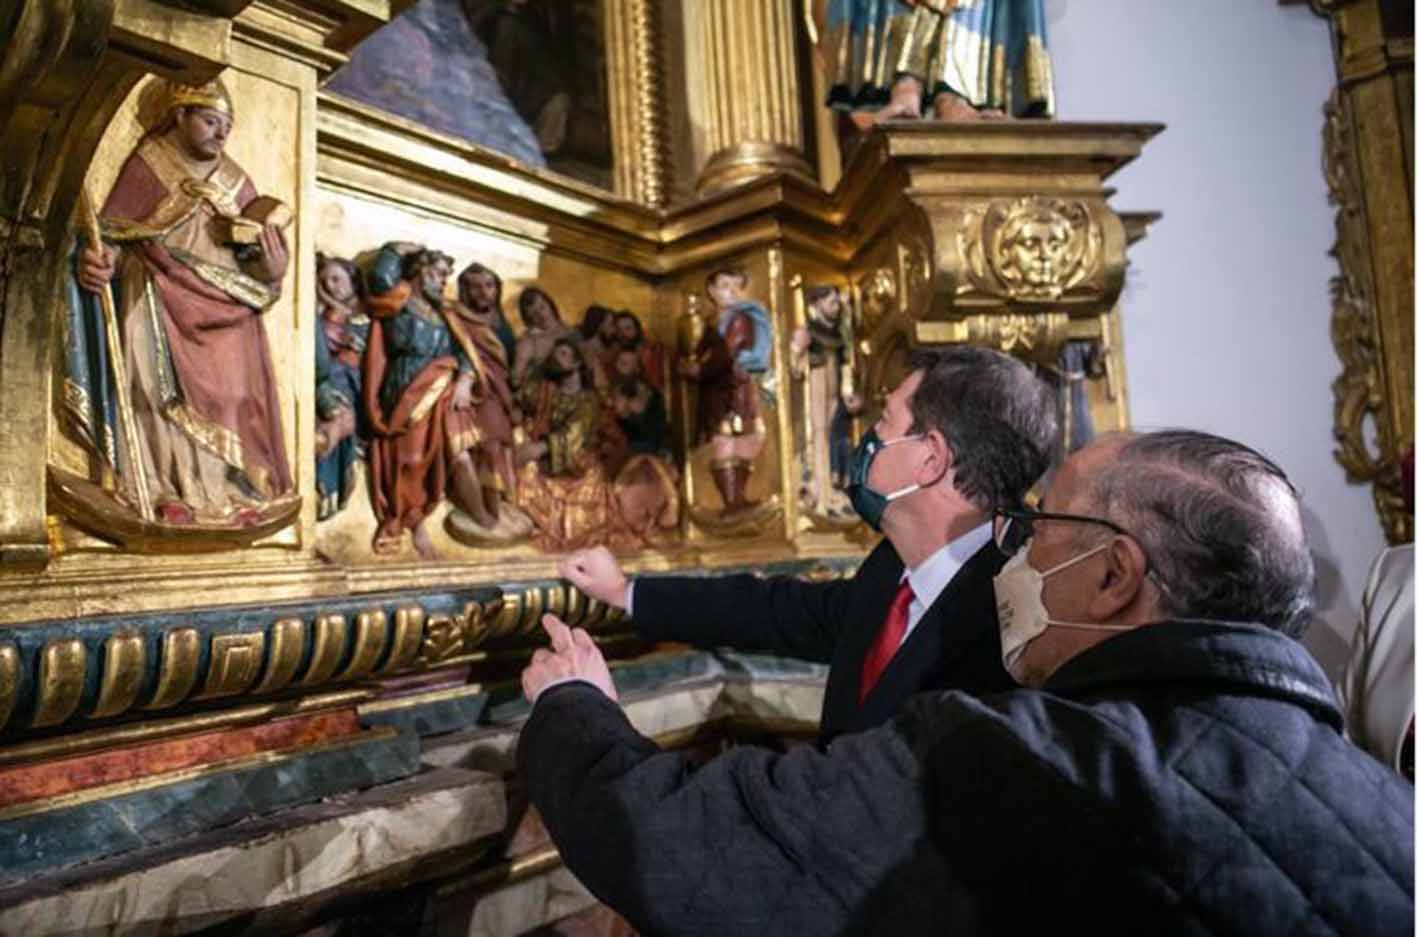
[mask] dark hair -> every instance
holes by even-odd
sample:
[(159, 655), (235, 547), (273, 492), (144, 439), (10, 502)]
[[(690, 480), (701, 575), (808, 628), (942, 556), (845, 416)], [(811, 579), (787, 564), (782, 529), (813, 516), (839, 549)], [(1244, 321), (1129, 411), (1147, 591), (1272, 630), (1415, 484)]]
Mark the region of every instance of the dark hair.
[(738, 279), (742, 284), (745, 289), (751, 279), (742, 267), (731, 266), (714, 269), (705, 279), (705, 287), (710, 286), (717, 279), (723, 276), (728, 276)]
[(1051, 389), (1022, 362), (1006, 354), (977, 346), (959, 345), (917, 352), (910, 358), (910, 369), (921, 373), (921, 381), (909, 401), (913, 432), (939, 431), (949, 446), (954, 460), (956, 488), (980, 508), (1015, 507), (1048, 467), (1056, 436), (1056, 403)]
[(623, 320), (628, 320), (634, 324), (636, 332), (636, 343), (642, 341), (645, 335), (643, 326), (638, 317), (632, 312), (628, 310), (621, 310), (615, 314), (617, 324)]
[[(542, 366), (543, 373), (552, 380), (560, 380), (574, 371), (579, 371), (584, 389), (591, 389), (593, 376), (577, 341), (568, 337), (563, 337), (555, 341)], [(570, 348), (574, 355), (576, 363), (571, 368), (563, 370), (555, 362), (556, 352), (563, 346)]]
[(607, 307), (596, 304), (588, 305), (578, 331), (587, 340), (594, 338), (607, 318), (613, 318), (615, 312)]
[(518, 298), (518, 310), (525, 324), (530, 325), (526, 320), (526, 314), (533, 296), (539, 295), (543, 298), (551, 310), (554, 318), (559, 322), (563, 321), (558, 308), (554, 300), (547, 292), (539, 287), (533, 285), (525, 287)]
[(326, 266), (335, 266), (344, 269), (357, 296), (362, 296), (365, 291), (363, 280), (358, 267), (353, 261), (346, 258), (325, 254), (321, 252), (316, 252), (316, 264), (317, 278)]
[(804, 292), (804, 299), (807, 306), (811, 307), (825, 298), (831, 295), (840, 293), (837, 287), (828, 285), (820, 285), (807, 288)]
[(1297, 492), (1283, 471), (1265, 456), (1240, 443), (1202, 432), (1174, 429), (1126, 437), (1114, 461), (1096, 474), (1090, 484), (1090, 510), (1121, 524), (1140, 542), (1161, 585), (1161, 611), (1170, 617), (1260, 623), (1297, 639), (1305, 630), (1314, 605), (1315, 569), (1303, 529)]
[(441, 261), (451, 269), (455, 260), (450, 256), (437, 250), (425, 248), (419, 248), (404, 255), (401, 260), (401, 277), (406, 280), (412, 280), (426, 267), (431, 266)]
[(503, 285), (501, 277), (493, 270), (479, 263), (472, 262), (458, 276), (459, 289), (461, 293), (463, 281), (473, 275), (481, 274), (489, 277), (493, 280), (496, 292), (495, 305), (500, 312)]

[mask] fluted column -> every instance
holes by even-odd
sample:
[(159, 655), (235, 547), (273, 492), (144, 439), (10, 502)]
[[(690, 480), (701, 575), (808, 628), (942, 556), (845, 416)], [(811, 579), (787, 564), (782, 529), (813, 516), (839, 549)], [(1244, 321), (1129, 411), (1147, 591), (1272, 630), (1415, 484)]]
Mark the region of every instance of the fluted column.
[(794, 8), (791, 0), (700, 0), (699, 37), (704, 86), (705, 151), (710, 155), (699, 176), (698, 189), (701, 195), (724, 189), (766, 174), (787, 170), (808, 177), (813, 175), (804, 155), (804, 133)]
[(668, 199), (665, 163), (667, 148), (665, 116), (663, 102), (666, 91), (663, 72), (661, 29), (658, 0), (616, 0), (607, 5), (607, 54), (613, 78), (609, 83), (610, 115), (615, 157), (614, 182), (616, 194), (653, 206), (663, 206)]

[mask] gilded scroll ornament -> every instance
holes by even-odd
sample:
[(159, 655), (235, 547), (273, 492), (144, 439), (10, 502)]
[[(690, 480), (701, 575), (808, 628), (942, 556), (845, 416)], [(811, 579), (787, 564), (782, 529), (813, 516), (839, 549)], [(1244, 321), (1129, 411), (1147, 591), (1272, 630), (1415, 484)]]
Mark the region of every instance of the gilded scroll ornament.
[(968, 283), (961, 285), (960, 294), (979, 292), (1024, 301), (1054, 301), (1097, 274), (1102, 254), (1103, 235), (1089, 208), (1080, 201), (1030, 196), (1008, 201), (999, 201), (967, 208), (957, 238), (958, 250), (964, 260)]
[(90, 718), (106, 718), (126, 712), (135, 702), (145, 675), (145, 646), (142, 636), (132, 632), (111, 635), (106, 641), (98, 701), (90, 714)]
[[(468, 629), (466, 623), (468, 616), (435, 615), (428, 619), (422, 638), (419, 659), (423, 665), (430, 667), (455, 657), (464, 650)], [(476, 615), (480, 618), (481, 610), (479, 606), (476, 610)], [(470, 607), (469, 615), (473, 612)]]
[[(1331, 335), (1343, 369), (1334, 381), (1336, 458), (1352, 480), (1374, 484), (1374, 497), (1389, 541), (1400, 542), (1412, 539), (1412, 521), (1402, 505), (1396, 440), (1391, 439), (1389, 408), (1385, 395), (1370, 261), (1371, 255), (1361, 182), (1352, 145), (1353, 126), (1342, 89), (1335, 89), (1325, 106), (1323, 165), (1331, 202), (1336, 206), (1336, 238), (1332, 252), (1338, 262), (1339, 272), (1329, 283), (1333, 305)], [(1375, 435), (1377, 452), (1369, 440)]]
[(83, 643), (76, 639), (61, 639), (47, 642), (41, 653), (36, 711), (31, 723), (33, 728), (44, 728), (62, 723), (72, 715), (78, 706), (84, 688), (86, 664), (86, 653)]

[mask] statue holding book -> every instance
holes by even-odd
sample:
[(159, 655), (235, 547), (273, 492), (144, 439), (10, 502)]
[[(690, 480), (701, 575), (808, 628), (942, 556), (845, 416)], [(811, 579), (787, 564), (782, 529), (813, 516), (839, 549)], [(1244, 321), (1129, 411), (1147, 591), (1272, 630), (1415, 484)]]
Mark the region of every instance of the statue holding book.
[(80, 241), (67, 311), (63, 402), (73, 425), (113, 478), (111, 493), (119, 503), (159, 527), (266, 528), (276, 516), (288, 524), (297, 501), (286, 451), (280, 402), (263, 318), (278, 299), (291, 256), (282, 229), (291, 223), (290, 209), (276, 199), (260, 196), (252, 178), (224, 152), (236, 118), (232, 99), (220, 80), (199, 87), (154, 82), (143, 95), (147, 132), (127, 158), (101, 210), (101, 240)]

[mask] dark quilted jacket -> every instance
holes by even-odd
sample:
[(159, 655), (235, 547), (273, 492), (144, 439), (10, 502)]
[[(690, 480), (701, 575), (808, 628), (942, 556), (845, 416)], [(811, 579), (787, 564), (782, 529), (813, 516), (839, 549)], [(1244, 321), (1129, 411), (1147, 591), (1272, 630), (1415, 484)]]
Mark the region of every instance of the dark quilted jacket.
[(737, 748), (697, 770), (636, 735), (615, 705), (582, 684), (554, 688), (537, 706), (524, 731), (519, 761), (530, 792), (573, 872), (647, 934), (1009, 934), (1044, 928), (1092, 933), (1257, 934), (1411, 934), (1413, 929), (1412, 787), (1344, 740), (1328, 682), (1301, 646), (1269, 630), (1241, 625), (1176, 622), (1149, 626), (1105, 641), (1059, 670), (1045, 692), (1020, 691), (980, 700), (955, 692), (918, 697), (887, 728), (835, 740), (825, 754), (805, 747), (783, 755)]

